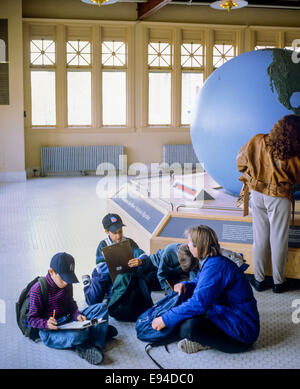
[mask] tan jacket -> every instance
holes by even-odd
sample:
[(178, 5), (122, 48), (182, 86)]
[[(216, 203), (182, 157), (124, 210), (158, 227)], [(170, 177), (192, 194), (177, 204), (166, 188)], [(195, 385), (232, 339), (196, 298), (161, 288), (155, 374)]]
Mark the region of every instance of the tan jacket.
[(285, 161), (275, 160), (267, 150), (266, 143), (267, 134), (257, 134), (248, 141), (239, 151), (237, 157), (237, 168), (243, 175), (238, 179), (244, 183), (238, 202), (244, 199), (244, 216), (248, 215), (248, 209), (249, 191), (254, 190), (272, 197), (282, 197), (287, 198), (293, 202), (293, 195), (292, 186), (300, 182), (300, 155), (291, 158)]

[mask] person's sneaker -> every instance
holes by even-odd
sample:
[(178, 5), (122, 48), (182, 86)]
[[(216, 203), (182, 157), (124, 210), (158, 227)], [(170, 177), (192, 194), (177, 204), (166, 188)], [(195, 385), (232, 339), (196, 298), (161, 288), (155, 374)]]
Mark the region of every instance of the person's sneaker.
[(266, 281), (262, 281), (260, 282), (258, 281), (254, 278), (250, 280), (251, 285), (253, 286), (256, 291), (260, 292), (265, 291), (265, 290), (269, 288), (268, 287), (265, 282)]
[(185, 338), (178, 342), (178, 349), (182, 351), (189, 354), (198, 352), (199, 351), (206, 350), (210, 348), (209, 346), (204, 346), (197, 342), (194, 342), (189, 340)]
[(110, 325), (108, 325), (108, 328), (106, 338), (107, 341), (118, 335), (118, 331), (117, 330), (114, 326)]
[(82, 277), (83, 285), (86, 286), (90, 285), (91, 283), (91, 279), (89, 275), (83, 275)]
[(103, 357), (103, 352), (98, 347), (83, 344), (75, 346), (75, 350), (78, 355), (82, 358), (86, 360), (91, 364), (96, 365), (100, 364), (103, 360), (104, 356)]
[(281, 293), (285, 292), (289, 290), (289, 285), (287, 281), (284, 282), (280, 284), (274, 284), (273, 289), (273, 293)]

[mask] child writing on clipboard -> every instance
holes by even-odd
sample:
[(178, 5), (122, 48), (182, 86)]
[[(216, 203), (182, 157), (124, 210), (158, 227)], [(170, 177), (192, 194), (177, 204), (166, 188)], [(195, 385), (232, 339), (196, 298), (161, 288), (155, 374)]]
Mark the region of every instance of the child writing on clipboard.
[[(69, 254), (64, 252), (55, 254), (51, 260), (50, 264), (50, 268), (45, 278), (47, 283), (47, 305), (43, 305), (40, 283), (38, 282), (33, 285), (30, 292), (29, 312), (27, 318), (28, 326), (39, 329), (39, 337), (46, 346), (58, 349), (72, 349), (82, 358), (95, 365), (100, 364), (103, 359), (103, 348), (106, 340), (117, 335), (117, 330), (112, 326), (108, 326), (108, 314), (106, 308), (103, 304), (96, 304), (89, 307), (80, 312), (73, 298), (71, 285), (79, 282), (74, 272), (75, 263), (74, 258)], [(97, 324), (91, 327), (79, 330), (60, 330), (58, 325), (70, 320), (81, 321), (95, 319), (103, 319), (103, 323)]]

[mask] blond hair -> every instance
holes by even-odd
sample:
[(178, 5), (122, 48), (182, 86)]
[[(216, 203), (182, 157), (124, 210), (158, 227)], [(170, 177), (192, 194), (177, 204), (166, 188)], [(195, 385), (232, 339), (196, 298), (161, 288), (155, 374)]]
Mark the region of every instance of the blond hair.
[(198, 225), (200, 226), (189, 227), (185, 232), (185, 236), (190, 236), (193, 244), (197, 249), (199, 259), (203, 259), (207, 257), (220, 255), (220, 247), (217, 235), (214, 230), (209, 227), (205, 225)]

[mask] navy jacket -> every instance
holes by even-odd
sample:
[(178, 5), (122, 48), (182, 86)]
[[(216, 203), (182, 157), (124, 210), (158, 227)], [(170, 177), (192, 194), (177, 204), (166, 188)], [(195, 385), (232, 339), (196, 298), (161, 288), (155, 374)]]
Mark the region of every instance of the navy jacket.
[(216, 256), (207, 258), (196, 277), (192, 282), (183, 282), (186, 286), (185, 302), (162, 315), (163, 321), (167, 327), (174, 327), (181, 322), (192, 317), (203, 315), (214, 323), (228, 335), (242, 342), (249, 343), (253, 343), (258, 338), (260, 327), (257, 306), (250, 284), (243, 272), (237, 265), (230, 260), (222, 256)]
[[(181, 267), (178, 260), (178, 250), (181, 244), (182, 243), (173, 243), (168, 245), (163, 249), (159, 249), (156, 253), (152, 254), (148, 257), (157, 269), (157, 277), (161, 286), (164, 291), (171, 291), (167, 283), (166, 284), (166, 279), (171, 276), (189, 276), (190, 279), (193, 279), (197, 273), (198, 269), (191, 272), (189, 274), (184, 272)], [(144, 261), (148, 256), (144, 255), (140, 257)]]

